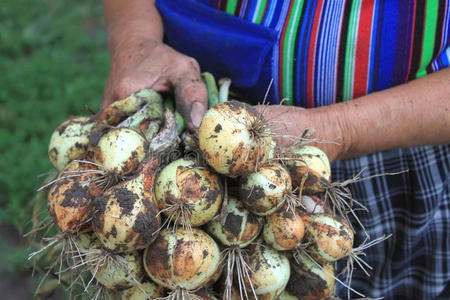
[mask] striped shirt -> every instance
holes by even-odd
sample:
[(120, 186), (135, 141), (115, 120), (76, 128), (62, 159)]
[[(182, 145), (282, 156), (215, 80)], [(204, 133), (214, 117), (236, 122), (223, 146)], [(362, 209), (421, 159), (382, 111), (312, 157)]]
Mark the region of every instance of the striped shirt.
[(288, 1), (264, 0), (201, 0), (206, 4), (250, 22), (274, 29), (278, 34), (278, 41), (273, 49), (271, 70), (261, 79), (268, 87), (270, 79), (274, 79), (272, 99), (275, 104), (281, 99), (285, 99), (285, 104), (307, 107), (322, 106), (359, 97), (369, 93), (395, 86), (436, 71), (448, 66), (450, 58), (450, 1), (413, 1), (409, 0), (355, 1), (294, 0)]
[[(262, 99), (272, 78), (273, 82), (268, 99), (275, 104), (284, 99), (284, 104), (308, 107), (322, 106), (352, 99), (410, 81), (449, 66), (450, 56), (450, 0), (435, 1), (391, 0), (368, 1), (364, 0), (344, 1), (304, 0), (158, 0), (157, 4), (164, 21), (167, 43), (178, 50), (197, 59), (204, 70), (212, 71), (218, 77), (231, 77), (236, 88), (250, 99)], [(389, 299), (450, 299), (450, 145), (441, 145), (392, 150), (335, 162), (332, 167), (334, 181), (345, 181), (364, 169), (363, 176), (408, 171), (397, 175), (377, 177), (350, 185), (354, 198), (369, 208), (370, 213), (357, 212), (371, 237), (393, 234), (391, 238), (366, 250), (365, 260), (372, 266), (370, 278), (357, 268), (353, 275), (352, 287), (367, 296)], [(339, 284), (335, 293), (346, 299), (347, 290)], [(355, 247), (363, 241), (363, 233), (357, 232)]]

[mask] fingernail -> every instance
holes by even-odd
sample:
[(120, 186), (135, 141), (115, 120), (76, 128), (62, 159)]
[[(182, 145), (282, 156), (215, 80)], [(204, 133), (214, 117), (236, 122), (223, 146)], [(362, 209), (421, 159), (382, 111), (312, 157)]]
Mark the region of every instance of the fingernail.
[(199, 102), (195, 102), (192, 104), (191, 111), (191, 115), (190, 113), (192, 123), (194, 127), (198, 128), (199, 127), (206, 109), (205, 109), (204, 105)]

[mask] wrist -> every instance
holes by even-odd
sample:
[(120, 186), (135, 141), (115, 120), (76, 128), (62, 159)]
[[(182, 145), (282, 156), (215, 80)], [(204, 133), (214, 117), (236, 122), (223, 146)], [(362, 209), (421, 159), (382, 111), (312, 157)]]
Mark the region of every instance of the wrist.
[(331, 161), (352, 157), (355, 146), (357, 142), (356, 135), (356, 131), (354, 125), (351, 121), (351, 116), (349, 112), (346, 108), (346, 103), (330, 105), (329, 106), (321, 107), (308, 110), (311, 116), (311, 126), (314, 131), (314, 137), (324, 141), (324, 143), (317, 143), (316, 145), (327, 153)]

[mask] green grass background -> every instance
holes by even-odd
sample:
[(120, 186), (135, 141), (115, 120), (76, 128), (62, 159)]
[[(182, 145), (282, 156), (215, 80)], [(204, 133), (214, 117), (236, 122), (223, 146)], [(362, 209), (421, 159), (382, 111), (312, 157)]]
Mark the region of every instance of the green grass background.
[(52, 168), (47, 155), (47, 146), (53, 129), (60, 123), (72, 115), (88, 115), (87, 106), (97, 111), (100, 103), (105, 79), (107, 75), (109, 62), (101, 1), (80, 0), (76, 1), (62, 0), (5, 0), (0, 7), (0, 225), (3, 229), (0, 233), (0, 266), (9, 272), (14, 273), (26, 271), (25, 256), (29, 249), (24, 242), (11, 243), (5, 232), (10, 236), (12, 231), (18, 235), (28, 230), (33, 198), (43, 179), (38, 177)]

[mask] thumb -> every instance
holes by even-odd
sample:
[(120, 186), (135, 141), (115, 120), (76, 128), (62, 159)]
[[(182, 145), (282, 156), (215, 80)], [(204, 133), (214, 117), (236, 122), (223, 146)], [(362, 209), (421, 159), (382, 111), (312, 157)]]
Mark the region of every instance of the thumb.
[(175, 84), (175, 96), (177, 107), (182, 116), (184, 117), (186, 125), (190, 131), (196, 131), (200, 125), (202, 119), (208, 108), (208, 96), (207, 89), (200, 77), (199, 73), (191, 77), (192, 78), (186, 77), (179, 78)]

